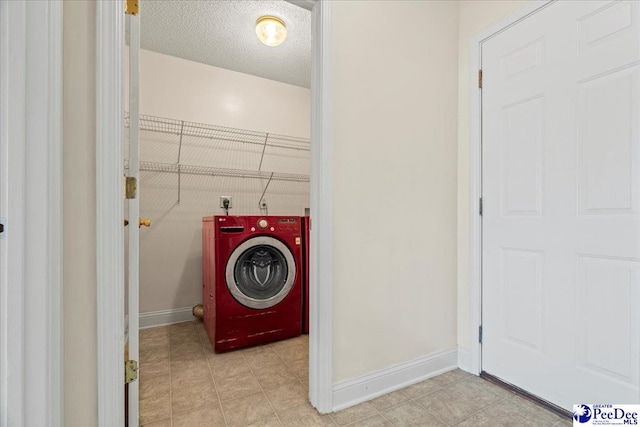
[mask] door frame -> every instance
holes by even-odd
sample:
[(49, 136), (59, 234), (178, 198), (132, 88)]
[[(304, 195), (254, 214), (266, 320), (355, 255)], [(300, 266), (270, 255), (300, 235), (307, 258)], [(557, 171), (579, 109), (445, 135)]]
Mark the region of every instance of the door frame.
[[(123, 172), (122, 151), (124, 144), (124, 63), (124, 1), (104, 1), (96, 3), (96, 107), (97, 271), (98, 417), (99, 426), (120, 425), (124, 417), (124, 323), (124, 234), (122, 230), (123, 202)], [(323, 285), (311, 287), (310, 302), (310, 377), (309, 396), (311, 403), (321, 413), (332, 412), (332, 246), (333, 229), (332, 206), (332, 163), (333, 127), (331, 2), (324, 0), (288, 0), (294, 4), (312, 12), (311, 151), (311, 174), (310, 197), (312, 225), (311, 229), (310, 282)]]
[(503, 31), (526, 19), (555, 2), (555, 0), (532, 1), (513, 13), (495, 22), (472, 38), (470, 53), (470, 73), (469, 77), (470, 97), (470, 184), (469, 205), (471, 210), (470, 215), (470, 254), (468, 295), (469, 305), (468, 317), (469, 337), (469, 372), (479, 376), (482, 370), (482, 351), (479, 339), (479, 329), (482, 324), (482, 219), (479, 213), (479, 202), (482, 192), (482, 91), (478, 86), (478, 70), (482, 70), (482, 44)]
[(21, 0), (0, 3), (0, 198), (0, 217), (6, 228), (0, 241), (0, 361), (0, 425), (64, 425), (63, 294), (63, 163), (63, 36), (63, 1), (35, 2)]

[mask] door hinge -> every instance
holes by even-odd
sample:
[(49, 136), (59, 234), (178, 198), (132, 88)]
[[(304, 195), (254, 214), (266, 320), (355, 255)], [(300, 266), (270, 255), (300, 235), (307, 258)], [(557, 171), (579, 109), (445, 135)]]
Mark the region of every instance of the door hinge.
[(482, 343), (483, 341), (483, 328), (481, 324), (479, 327), (479, 343)]
[(128, 360), (126, 361), (125, 362), (125, 384), (127, 384), (137, 380), (138, 376), (138, 365), (137, 361), (133, 360)]
[(483, 73), (482, 69), (479, 69), (478, 72), (478, 87), (481, 88), (483, 87)]
[(479, 215), (483, 215), (483, 199), (481, 196), (479, 199)]
[(134, 177), (126, 177), (125, 180), (125, 193), (126, 199), (135, 199), (137, 194), (137, 179)]
[(125, 13), (131, 15), (138, 15), (139, 11), (139, 1), (141, 0), (125, 0)]

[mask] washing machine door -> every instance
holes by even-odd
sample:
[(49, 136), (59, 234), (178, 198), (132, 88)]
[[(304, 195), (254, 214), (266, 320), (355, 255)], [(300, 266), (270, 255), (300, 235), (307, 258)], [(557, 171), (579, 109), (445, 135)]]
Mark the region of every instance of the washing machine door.
[(286, 245), (277, 239), (267, 236), (259, 236), (250, 239), (239, 245), (232, 253), (227, 262), (226, 269), (226, 282), (229, 290), (236, 300), (245, 306), (255, 309), (263, 309), (271, 307), (277, 304), (287, 296), (293, 286), (296, 276), (296, 266), (294, 257)]

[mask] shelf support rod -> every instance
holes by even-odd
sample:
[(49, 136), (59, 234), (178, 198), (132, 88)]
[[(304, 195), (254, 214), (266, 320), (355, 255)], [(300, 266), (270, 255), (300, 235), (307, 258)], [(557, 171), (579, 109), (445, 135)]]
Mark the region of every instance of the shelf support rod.
[(264, 155), (265, 153), (268, 140), (269, 136), (269, 133), (266, 133), (265, 139), (264, 143), (261, 157), (259, 165), (258, 171), (261, 171), (261, 167), (263, 162)]
[(177, 164), (180, 164), (181, 156), (181, 150), (183, 138), (184, 121), (181, 121), (180, 133), (179, 138), (179, 148)]
[(263, 199), (265, 195), (269, 185), (273, 177), (274, 173), (275, 172), (271, 172), (271, 174), (267, 183), (264, 189), (258, 204), (258, 207), (261, 208), (261, 204)]
[(181, 165), (179, 164), (177, 165), (178, 179), (178, 192), (177, 205), (180, 205), (181, 199)]
[(181, 151), (182, 143), (183, 139), (184, 121), (181, 121), (180, 133), (179, 144), (179, 148), (177, 164), (178, 178), (178, 194), (177, 205), (180, 205), (181, 199), (181, 169), (180, 165), (181, 157)]
[[(269, 136), (269, 132), (265, 134), (265, 139), (264, 143), (261, 157), (259, 165), (258, 171), (261, 172), (261, 169), (268, 140)], [(258, 205), (261, 210), (262, 208), (261, 203), (264, 196), (264, 191)], [(262, 185), (263, 181), (261, 178), (261, 183)], [(266, 191), (266, 186), (264, 189), (265, 193)], [(267, 186), (270, 185), (268, 181)]]

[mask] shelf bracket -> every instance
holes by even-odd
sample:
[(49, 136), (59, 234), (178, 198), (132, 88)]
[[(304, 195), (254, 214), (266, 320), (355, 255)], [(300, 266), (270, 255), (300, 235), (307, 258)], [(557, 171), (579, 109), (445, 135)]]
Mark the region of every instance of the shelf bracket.
[(264, 143), (261, 157), (258, 170), (259, 171), (263, 170), (261, 168), (263, 161), (264, 156), (266, 149), (267, 144), (269, 136), (269, 135), (267, 132), (266, 134)]

